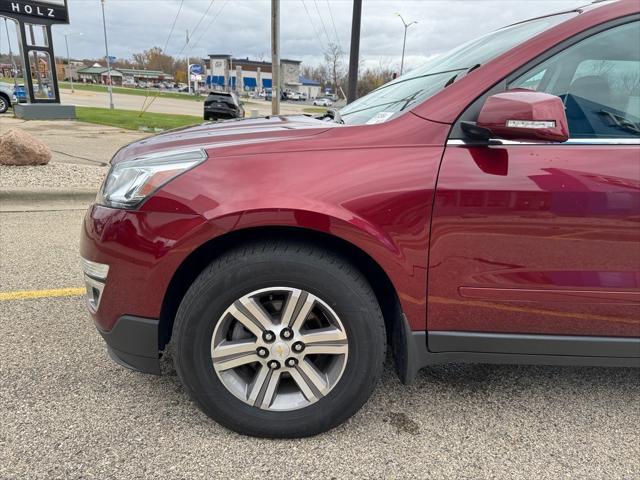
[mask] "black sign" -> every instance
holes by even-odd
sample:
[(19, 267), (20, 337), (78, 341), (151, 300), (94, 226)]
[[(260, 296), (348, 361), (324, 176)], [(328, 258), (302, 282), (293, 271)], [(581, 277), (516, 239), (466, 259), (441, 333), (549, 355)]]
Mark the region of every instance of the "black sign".
[(27, 20), (32, 19), (36, 23), (69, 23), (67, 0), (40, 0), (36, 1), (24, 0), (0, 0), (0, 15), (3, 15), (14, 18), (21, 18)]

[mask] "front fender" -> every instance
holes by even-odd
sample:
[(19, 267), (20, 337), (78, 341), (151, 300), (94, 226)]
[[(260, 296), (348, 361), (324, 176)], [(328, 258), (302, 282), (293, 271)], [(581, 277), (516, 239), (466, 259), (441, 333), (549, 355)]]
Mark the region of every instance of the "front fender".
[[(429, 237), (429, 228), (437, 171), (443, 147), (401, 147), (395, 150), (376, 148), (336, 153), (316, 152), (213, 158), (165, 186), (143, 205), (142, 211), (162, 211), (195, 214), (205, 219), (205, 224), (198, 228), (210, 231), (207, 241), (235, 231), (264, 227), (297, 227), (332, 235), (357, 247), (374, 260), (387, 274), (395, 288), (412, 330), (424, 330), (426, 326), (426, 267)], [(191, 238), (205, 239), (208, 235), (201, 232)], [(198, 247), (190, 242), (185, 251)]]
[(228, 235), (251, 231), (257, 240), (261, 229), (285, 228), (297, 229), (329, 235), (352, 245), (366, 254), (385, 271), (393, 284), (412, 329), (417, 330), (425, 330), (425, 286), (426, 280), (424, 268), (416, 268), (415, 261), (423, 258), (414, 251), (417, 244), (407, 245), (400, 243), (386, 231), (364, 219), (353, 215), (349, 216), (347, 211), (342, 211), (342, 216), (321, 211), (312, 211), (284, 207), (267, 209), (247, 209), (228, 213), (220, 217), (209, 218), (175, 246), (183, 253), (182, 261), (186, 260), (189, 253), (200, 249), (209, 242), (219, 240)]

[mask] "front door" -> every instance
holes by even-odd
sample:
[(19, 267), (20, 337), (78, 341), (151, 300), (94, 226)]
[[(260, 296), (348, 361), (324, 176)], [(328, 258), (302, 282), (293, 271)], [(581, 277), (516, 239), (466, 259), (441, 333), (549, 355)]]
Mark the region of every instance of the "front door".
[(607, 336), (630, 337), (640, 334), (640, 21), (614, 27), (582, 40), (544, 62), (509, 84), (507, 88), (528, 88), (560, 96), (565, 102), (571, 137), (568, 143), (554, 144), (505, 142), (501, 145), (472, 145), (462, 140), (451, 140), (445, 152), (437, 187), (429, 265), (427, 326), (430, 331)]

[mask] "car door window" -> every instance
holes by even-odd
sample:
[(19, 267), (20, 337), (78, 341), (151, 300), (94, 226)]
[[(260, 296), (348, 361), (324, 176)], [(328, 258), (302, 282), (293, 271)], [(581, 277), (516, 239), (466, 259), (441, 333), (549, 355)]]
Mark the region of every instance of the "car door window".
[(569, 47), (509, 84), (509, 88), (526, 88), (556, 95), (563, 99), (569, 124), (571, 138), (640, 138), (640, 22), (636, 21), (604, 31), (589, 37)]

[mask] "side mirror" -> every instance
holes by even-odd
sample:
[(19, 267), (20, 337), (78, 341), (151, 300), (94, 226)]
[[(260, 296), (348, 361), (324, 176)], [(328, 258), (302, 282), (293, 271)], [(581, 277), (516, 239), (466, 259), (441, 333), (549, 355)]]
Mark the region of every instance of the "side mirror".
[(564, 142), (569, 139), (569, 128), (564, 106), (562, 99), (556, 96), (526, 89), (516, 89), (493, 95), (488, 98), (481, 110), (476, 125), (463, 125), (463, 129), (469, 134), (477, 137), (481, 136), (491, 138), (513, 140), (526, 140)]

